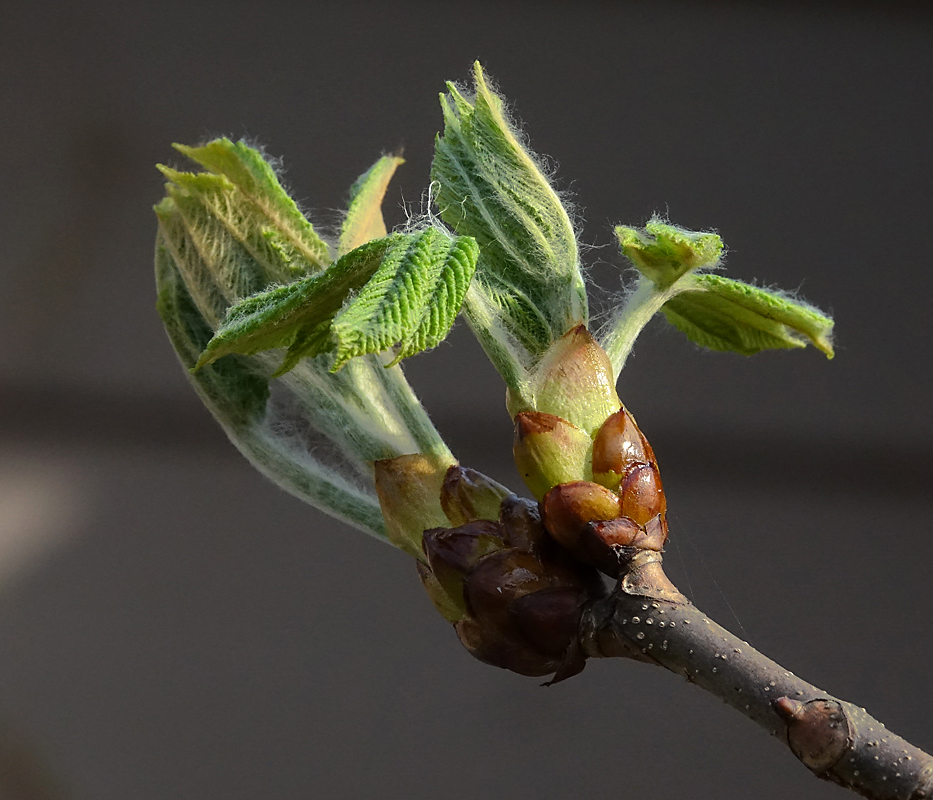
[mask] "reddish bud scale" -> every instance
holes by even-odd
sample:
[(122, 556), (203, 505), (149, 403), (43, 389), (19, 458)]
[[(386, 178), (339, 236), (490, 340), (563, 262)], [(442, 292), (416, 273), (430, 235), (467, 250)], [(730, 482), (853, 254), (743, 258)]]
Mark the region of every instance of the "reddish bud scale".
[(621, 501), (621, 513), (630, 518), (640, 525), (644, 525), (651, 519), (657, 516), (666, 514), (666, 502), (657, 468), (654, 464), (634, 464), (624, 473), (619, 490)]
[(596, 483), (587, 481), (577, 481), (556, 486), (547, 493), (542, 502), (542, 513), (545, 526), (557, 542), (573, 552), (577, 547), (579, 539), (588, 522), (614, 519), (622, 515), (619, 495)]
[(547, 493), (542, 502), (544, 524), (550, 534), (577, 557), (614, 577), (621, 575), (630, 559), (640, 550), (661, 550), (667, 537), (666, 500), (653, 450), (626, 409), (622, 409), (608, 417), (595, 436), (592, 453), (593, 482), (577, 481), (556, 486)]
[(481, 558), (505, 547), (497, 522), (483, 521), (474, 521), (454, 529), (437, 528), (425, 531), (423, 538), (423, 548), (431, 570), (437, 581), (454, 603), (461, 608), (465, 607), (463, 584), (464, 576)]
[(615, 485), (598, 481), (609, 488), (616, 489), (622, 476), (631, 465), (638, 463), (651, 463), (654, 455), (629, 412), (624, 407), (617, 412), (609, 416), (600, 428), (594, 440), (593, 446), (592, 465), (594, 475), (605, 476), (604, 480), (615, 481)]

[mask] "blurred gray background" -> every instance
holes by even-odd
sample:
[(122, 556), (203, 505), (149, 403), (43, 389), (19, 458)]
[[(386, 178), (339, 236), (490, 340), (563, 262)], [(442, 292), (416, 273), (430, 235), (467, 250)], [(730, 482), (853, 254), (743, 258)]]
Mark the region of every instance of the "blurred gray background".
[[(526, 125), (533, 148), (557, 160), (559, 186), (573, 193), (583, 221), (590, 275), (607, 290), (594, 304), (607, 310), (622, 278), (610, 226), (642, 223), (656, 210), (688, 228), (717, 228), (729, 247), (730, 275), (796, 290), (837, 316), (837, 359), (828, 363), (815, 351), (762, 354), (752, 359), (700, 352), (659, 320), (641, 338), (619, 388), (659, 456), (671, 510), (670, 573), (708, 613), (799, 674), (857, 703), (924, 748), (933, 747), (930, 624), (933, 602), (930, 480), (933, 476), (930, 220), (933, 216), (933, 17), (921, 7), (896, 3), (480, 2), (23, 3), (6, 1), (0, 26), (0, 275), (0, 797), (88, 800), (243, 798), (841, 798), (842, 789), (817, 783), (781, 746), (731, 710), (663, 671), (625, 662), (592, 663), (581, 676), (550, 689), (473, 661), (431, 607), (406, 557), (328, 519), (265, 482), (229, 445), (189, 389), (153, 311), (151, 206), (163, 191), (155, 162), (180, 163), (168, 144), (247, 134), (284, 159), (287, 181), (299, 200), (333, 222), (352, 182), (381, 152), (403, 146), (407, 162), (387, 195), (387, 218), (398, 225), (426, 186), (444, 79), (466, 80), (473, 59), (481, 59)], [(461, 460), (517, 487), (500, 382), (462, 325), (440, 349), (409, 361), (406, 371)]]

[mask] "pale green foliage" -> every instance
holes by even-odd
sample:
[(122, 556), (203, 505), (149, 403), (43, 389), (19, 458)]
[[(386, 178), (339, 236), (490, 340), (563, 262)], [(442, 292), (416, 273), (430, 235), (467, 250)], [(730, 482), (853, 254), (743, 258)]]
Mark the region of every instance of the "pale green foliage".
[[(186, 366), (193, 366), (205, 344), (211, 338), (212, 332), (189, 292), (161, 233), (156, 242), (155, 266), (158, 293), (157, 308), (178, 356)], [(258, 364), (247, 359), (236, 357), (200, 374), (197, 385), (205, 402), (221, 416), (229, 427), (239, 429), (246, 427), (262, 417), (269, 395), (268, 380)]]
[(694, 342), (710, 349), (728, 351), (751, 355), (765, 349), (803, 348), (808, 341), (832, 359), (834, 355), (831, 340), (833, 321), (817, 309), (779, 291), (762, 288), (714, 274), (700, 274), (692, 277), (684, 291), (666, 302), (662, 310), (668, 320)]
[[(305, 359), (287, 375), (269, 383), (275, 364), (274, 355), (264, 353), (251, 356), (233, 355), (199, 370), (190, 380), (235, 445), (272, 480), (308, 502), (383, 539), (386, 533), (373, 486), (373, 461), (419, 451), (447, 458), (451, 455), (397, 367), (386, 369), (384, 357), (371, 355), (355, 359), (336, 375), (319, 359)], [(167, 198), (156, 207), (159, 226), (156, 254), (159, 310), (180, 360), (187, 369), (192, 368), (230, 306), (254, 294), (329, 267), (329, 248), (288, 197), (259, 153), (243, 144), (220, 140), (190, 150), (206, 167), (224, 172), (192, 174), (168, 170)]]
[(458, 314), (476, 267), (479, 248), (471, 237), (451, 237), (435, 228), (428, 228), (415, 234), (398, 235), (397, 244), (388, 249), (380, 267), (361, 291), (334, 319), (332, 334), (337, 343), (335, 369), (360, 354), (383, 351), (398, 341), (399, 347), (393, 363), (435, 346), (446, 337)]
[(405, 161), (397, 156), (383, 156), (366, 172), (360, 176), (351, 188), (349, 207), (341, 229), (338, 253), (341, 256), (369, 241), (386, 236), (387, 232), (381, 209), (382, 202), (388, 185), (396, 170)]
[(481, 253), (476, 274), (466, 299), (465, 312), (469, 322), (488, 355), (513, 391), (522, 392), (528, 373), (551, 344), (575, 326), (587, 322), (587, 298), (579, 265), (576, 239), (569, 215), (532, 154), (526, 149), (505, 114), (503, 101), (489, 86), (478, 62), (474, 71), (474, 96), (465, 96), (451, 83), (441, 101), (446, 129), (437, 139), (431, 177), (439, 187), (435, 198), (441, 218), (459, 233), (476, 238)]
[(276, 376), (292, 370), (301, 359), (333, 351), (332, 371), (338, 370), (352, 358), (388, 350), (397, 342), (399, 346), (393, 363), (434, 346), (446, 337), (458, 313), (476, 264), (477, 250), (475, 242), (467, 237), (449, 237), (433, 227), (411, 234), (396, 233), (353, 249), (320, 274), (252, 296), (231, 307), (199, 361), (198, 368), (230, 353), (252, 354), (277, 347), (289, 348)]
[[(236, 192), (224, 191), (201, 194), (201, 199), (213, 214), (244, 239), (244, 246), (250, 247), (254, 257), (263, 260), (264, 248), (277, 254), (291, 274), (316, 272), (330, 263), (329, 248), (281, 185), (275, 173), (259, 152), (244, 143), (221, 138), (200, 147), (174, 145), (176, 149), (215, 175), (223, 176), (236, 188)], [(169, 179), (180, 177), (176, 174)]]
[(637, 335), (658, 310), (692, 341), (710, 349), (751, 355), (765, 349), (803, 348), (808, 341), (832, 359), (833, 353), (831, 339), (833, 320), (814, 307), (783, 292), (760, 287), (701, 271), (718, 267), (723, 247), (721, 238), (714, 233), (688, 231), (653, 217), (643, 230), (625, 226), (616, 227), (616, 234), (623, 252), (640, 274), (636, 288), (600, 339), (610, 357), (616, 377), (620, 372)]
[[(269, 382), (261, 362), (254, 359), (235, 356), (199, 371), (191, 380), (202, 400), (223, 428), (232, 442), (261, 472), (288, 491), (355, 526), (381, 537), (386, 536), (380, 506), (372, 491), (339, 470), (337, 464), (326, 464), (311, 454), (306, 443), (281, 428), (284, 422), (280, 409), (269, 404)], [(171, 341), (183, 365), (190, 370), (212, 333), (190, 294), (164, 239), (160, 235), (156, 248), (157, 307)]]
[(643, 230), (626, 226), (617, 226), (615, 232), (622, 252), (636, 267), (640, 273), (662, 290), (666, 289), (687, 272), (702, 268), (711, 268), (717, 266), (724, 246), (721, 238), (714, 233), (689, 231), (665, 222), (655, 216), (648, 222)]
[(384, 238), (362, 245), (341, 258), (321, 273), (247, 297), (231, 306), (197, 363), (196, 370), (230, 353), (250, 355), (274, 348), (288, 347), (289, 351), (276, 374), (283, 374), (295, 366), (303, 356), (316, 356), (326, 348), (331, 324), (350, 293), (359, 291), (378, 269), (391, 243), (390, 239)]

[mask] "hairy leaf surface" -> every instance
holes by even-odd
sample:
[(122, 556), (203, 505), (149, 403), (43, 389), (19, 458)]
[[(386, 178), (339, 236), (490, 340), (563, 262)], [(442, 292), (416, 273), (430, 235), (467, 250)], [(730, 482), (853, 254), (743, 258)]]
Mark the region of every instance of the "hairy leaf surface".
[(319, 271), (327, 266), (331, 260), (327, 245), (282, 186), (275, 172), (260, 152), (241, 141), (235, 143), (226, 138), (219, 138), (197, 148), (178, 144), (172, 146), (212, 173), (226, 178), (228, 191), (203, 199), (219, 219), (229, 219), (234, 224), (229, 227), (235, 231), (243, 222), (253, 229), (253, 235), (266, 239), (268, 248), (279, 251), (294, 274), (305, 274)]
[(338, 255), (342, 256), (370, 240), (387, 236), (387, 232), (381, 209), (383, 199), (389, 183), (396, 170), (405, 160), (397, 156), (383, 156), (366, 172), (357, 179), (350, 191), (350, 204), (341, 229), (338, 251)]
[[(158, 296), (156, 307), (178, 356), (186, 367), (191, 367), (213, 333), (200, 312), (187, 289), (161, 234), (157, 240), (155, 261)], [(197, 386), (207, 402), (221, 415), (228, 426), (237, 430), (262, 417), (269, 394), (268, 380), (256, 365), (239, 357), (214, 366), (200, 375)]]
[(475, 278), (466, 301), (467, 318), (491, 360), (513, 387), (548, 347), (570, 329), (587, 321), (587, 303), (573, 227), (561, 200), (505, 115), (503, 99), (491, 90), (478, 62), (474, 69), (475, 96), (467, 97), (451, 83), (441, 99), (445, 125), (444, 134), (436, 138), (432, 177), (439, 185), (436, 201), (442, 219), (461, 234), (476, 238), (481, 254)]
[(662, 308), (667, 319), (695, 343), (713, 350), (732, 351), (745, 355), (751, 355), (765, 349), (784, 349), (805, 347), (808, 341), (832, 359), (834, 353), (831, 341), (833, 321), (817, 309), (782, 292), (763, 288), (713, 274), (701, 274), (690, 277), (689, 289), (668, 300)]
[(643, 275), (650, 280), (661, 290), (665, 290), (690, 271), (715, 267), (719, 262), (724, 244), (716, 233), (690, 231), (666, 222), (658, 217), (652, 217), (642, 229), (626, 226), (617, 226), (615, 232), (622, 252)]
[(345, 255), (322, 273), (253, 296), (233, 305), (199, 360), (198, 368), (230, 353), (251, 354), (277, 347), (290, 348), (276, 375), (289, 371), (301, 358), (334, 352), (333, 372), (354, 357), (383, 351), (399, 343), (399, 349), (394, 362), (437, 345), (448, 333), (460, 309), (474, 271), (478, 254), (476, 243), (468, 237), (451, 237), (433, 227), (413, 234), (395, 234), (368, 242)]

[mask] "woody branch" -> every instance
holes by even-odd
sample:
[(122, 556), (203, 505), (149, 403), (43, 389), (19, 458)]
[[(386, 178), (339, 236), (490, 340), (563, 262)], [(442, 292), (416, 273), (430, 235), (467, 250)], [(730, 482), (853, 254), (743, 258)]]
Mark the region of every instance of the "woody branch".
[(581, 628), (581, 645), (586, 656), (630, 658), (664, 667), (718, 697), (787, 745), (796, 757), (816, 775), (874, 800), (922, 800), (933, 796), (933, 757), (890, 731), (862, 708), (837, 698), (793, 674), (717, 624), (680, 594), (663, 573), (660, 554), (646, 553), (634, 562), (610, 596), (592, 603), (584, 613)]

